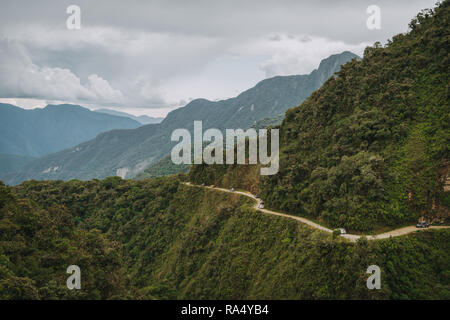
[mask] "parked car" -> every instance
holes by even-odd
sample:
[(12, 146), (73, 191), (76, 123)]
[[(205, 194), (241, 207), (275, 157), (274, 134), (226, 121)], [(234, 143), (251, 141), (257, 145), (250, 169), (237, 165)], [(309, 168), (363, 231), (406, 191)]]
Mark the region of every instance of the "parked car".
[(263, 209), (264, 208), (264, 204), (263, 203), (259, 203), (258, 206), (259, 209)]
[(339, 231), (340, 234), (346, 234), (346, 229), (344, 228), (339, 228), (335, 230)]
[(231, 188), (230, 191), (233, 192), (236, 190), (233, 188)]
[(426, 221), (422, 221), (420, 222), (415, 226), (418, 228), (428, 228), (430, 226), (429, 223), (426, 222)]

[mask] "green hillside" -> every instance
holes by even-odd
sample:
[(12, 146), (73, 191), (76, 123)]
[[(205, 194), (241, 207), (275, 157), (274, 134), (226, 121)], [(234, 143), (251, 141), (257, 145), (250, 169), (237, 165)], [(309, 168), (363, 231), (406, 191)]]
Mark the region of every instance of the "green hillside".
[(168, 156), (153, 164), (137, 175), (135, 179), (139, 180), (157, 177), (166, 176), (174, 174), (183, 173), (188, 173), (190, 168), (190, 164), (174, 164), (172, 161), (170, 156)]
[[(89, 230), (79, 228), (74, 223), (74, 218), (66, 207), (53, 203), (43, 209), (25, 197), (17, 197), (10, 188), (6, 187), (0, 182), (0, 300), (9, 299), (101, 299), (127, 297), (126, 278), (121, 267), (122, 262), (116, 246), (97, 230), (93, 229)], [(65, 282), (68, 276), (65, 269), (75, 261), (83, 271), (83, 290), (77, 290), (69, 291), (65, 286)]]
[[(0, 288), (9, 288), (0, 291), (1, 298), (33, 298), (130, 297), (148, 299), (186, 298), (191, 299), (383, 299), (446, 299), (450, 298), (449, 257), (450, 234), (449, 230), (427, 231), (407, 236), (377, 241), (362, 240), (354, 244), (289, 219), (260, 214), (251, 209), (247, 198), (214, 190), (182, 185), (174, 178), (155, 179), (136, 181), (109, 178), (102, 181), (28, 182), (15, 188), (0, 187), (0, 209)], [(70, 264), (80, 264), (85, 281), (78, 295), (70, 295), (65, 287), (65, 268)], [(380, 266), (382, 273), (382, 288), (378, 290), (366, 290), (367, 267), (373, 264)]]
[[(170, 156), (166, 156), (166, 157), (151, 165), (147, 168), (141, 172), (134, 178), (140, 180), (144, 179), (164, 176), (181, 173), (188, 173), (190, 169), (191, 165), (182, 164), (178, 165), (173, 163)], [(284, 118), (284, 114), (281, 114), (271, 118), (266, 118), (256, 121), (251, 127), (257, 129), (255, 130), (263, 129), (270, 126), (276, 126), (280, 124)], [(232, 186), (232, 184), (228, 184), (224, 179), (221, 184), (228, 186)], [(242, 187), (241, 182), (236, 184)], [(214, 181), (209, 181), (211, 185)], [(241, 177), (240, 181), (241, 180), (246, 180)], [(206, 181), (211, 179), (203, 179)], [(246, 190), (254, 190), (253, 188)], [(207, 142), (203, 145), (206, 146)]]
[[(300, 105), (289, 110), (280, 126), (280, 171), (277, 175), (261, 177), (257, 166), (193, 165), (188, 174), (135, 181), (112, 176), (103, 180), (27, 181), (13, 187), (0, 183), (0, 299), (390, 299), (450, 299), (450, 229), (427, 229), (401, 236), (369, 241), (364, 236), (354, 243), (332, 233), (324, 232), (289, 218), (271, 215), (255, 210), (250, 199), (238, 194), (184, 184), (182, 180), (240, 188), (260, 194), (267, 207), (307, 217), (333, 227), (345, 227), (350, 231), (370, 231), (413, 223), (421, 216), (434, 223), (449, 221), (450, 191), (444, 185), (450, 173), (449, 62), (448, 39), (450, 2), (446, 0), (435, 9), (422, 12), (411, 23), (411, 32), (396, 36), (384, 46), (378, 44), (366, 49), (362, 61), (352, 60)], [(97, 169), (96, 176), (104, 176), (128, 163), (130, 154), (137, 155), (136, 162), (151, 155), (153, 160), (165, 156), (163, 148), (147, 153), (147, 146), (161, 146), (169, 131), (163, 131), (159, 125), (148, 125), (137, 129), (112, 131), (80, 146), (79, 155), (64, 152), (48, 157), (46, 166), (56, 166), (61, 159), (70, 165), (59, 176), (55, 173), (51, 177), (90, 176)], [(70, 291), (66, 288), (67, 266), (79, 265), (82, 273), (82, 289)], [(380, 266), (381, 273), (381, 290), (368, 290), (366, 269), (372, 265)], [(207, 110), (209, 102), (202, 100), (194, 102), (190, 116), (195, 117)], [(163, 120), (179, 126), (183, 114), (180, 110)], [(86, 158), (83, 165), (75, 164), (82, 156)], [(41, 170), (38, 163), (29, 168)]]
[[(336, 77), (331, 78), (301, 105), (286, 112), (286, 117), (280, 126), (280, 173), (262, 178), (253, 184), (251, 188), (258, 190), (267, 206), (290, 213), (310, 217), (332, 227), (343, 227), (355, 231), (368, 231), (385, 227), (414, 223), (421, 215), (433, 222), (450, 220), (450, 194), (443, 191), (443, 185), (449, 170), (450, 123), (449, 92), (450, 75), (449, 70), (448, 36), (450, 12), (448, 0), (433, 11), (427, 10), (419, 14), (410, 24), (411, 30), (406, 34), (397, 35), (384, 46), (378, 43), (366, 49), (362, 61), (354, 60), (342, 66)], [(190, 174), (192, 181), (227, 185), (242, 186), (244, 182), (240, 180), (243, 170), (250, 174), (254, 168), (195, 165)]]

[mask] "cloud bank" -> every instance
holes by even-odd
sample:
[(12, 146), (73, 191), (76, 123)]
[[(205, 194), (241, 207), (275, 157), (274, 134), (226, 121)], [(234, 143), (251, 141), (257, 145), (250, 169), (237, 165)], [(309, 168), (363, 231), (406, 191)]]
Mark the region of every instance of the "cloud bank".
[(66, 7), (73, 3), (65, 0), (32, 2), (21, 0), (2, 0), (0, 6), (0, 99), (28, 99), (65, 101), (91, 106), (107, 106), (122, 109), (134, 110), (138, 113), (166, 112), (195, 98), (202, 97), (214, 100), (233, 96), (265, 78), (278, 75), (307, 74), (317, 67), (320, 61), (330, 55), (348, 50), (362, 56), (364, 47), (378, 41), (383, 43), (397, 33), (407, 31), (407, 23), (420, 9), (434, 6), (434, 0), (378, 1), (382, 16), (382, 29), (373, 31), (366, 28), (366, 9), (372, 1), (307, 1), (295, 0), (259, 1), (254, 0), (244, 1), (155, 1), (81, 0), (77, 2), (81, 9), (81, 30), (67, 30), (66, 25)]

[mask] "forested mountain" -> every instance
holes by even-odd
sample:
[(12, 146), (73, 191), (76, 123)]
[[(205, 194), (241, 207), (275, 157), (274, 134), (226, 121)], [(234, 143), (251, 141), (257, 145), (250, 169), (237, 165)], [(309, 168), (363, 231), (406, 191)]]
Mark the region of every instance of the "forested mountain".
[[(66, 206), (54, 203), (44, 209), (29, 199), (16, 196), (9, 187), (5, 187), (0, 181), (0, 300), (45, 299), (93, 299), (126, 297), (127, 293), (126, 278), (123, 273), (119, 249), (99, 231), (83, 229), (75, 224), (75, 217), (71, 215)], [(86, 290), (69, 290), (65, 287), (66, 269), (74, 261), (81, 263), (83, 270), (83, 285)]]
[(133, 178), (139, 180), (151, 178), (171, 175), (181, 173), (188, 173), (190, 169), (191, 164), (174, 164), (171, 159), (170, 154), (150, 166), (141, 172)]
[(8, 104), (0, 104), (0, 154), (31, 156), (35, 157), (40, 156), (76, 146), (80, 143), (96, 137), (99, 133), (115, 129), (128, 129), (140, 127), (140, 122), (126, 118), (94, 112), (80, 106), (74, 105), (49, 105), (42, 109), (38, 109), (27, 110)]
[[(183, 185), (174, 177), (134, 181), (114, 177), (99, 181), (29, 181), (15, 188), (0, 186), (0, 299), (75, 299), (79, 298), (198, 299), (448, 299), (450, 290), (448, 271), (450, 267), (450, 230), (427, 231), (396, 238), (374, 241), (361, 240), (355, 243), (309, 227), (293, 220), (258, 213), (253, 210), (247, 198), (214, 190)], [(82, 290), (66, 290), (67, 265), (78, 264), (82, 273)], [(367, 267), (375, 263), (380, 267), (382, 283), (381, 290), (367, 290)]]
[(133, 130), (116, 130), (98, 135), (95, 139), (83, 143), (73, 148), (43, 157), (30, 163), (19, 174), (2, 178), (7, 184), (16, 184), (29, 179), (82, 179), (103, 178), (108, 176), (117, 175), (128, 178), (132, 177), (153, 163), (168, 155), (175, 144), (170, 141), (172, 131), (178, 128), (192, 129), (194, 120), (202, 120), (205, 129), (210, 127), (221, 128), (248, 128), (260, 119), (269, 118), (282, 114), (289, 108), (297, 105), (303, 101), (327, 79), (340, 68), (341, 64), (349, 61), (357, 56), (349, 52), (344, 52), (337, 55), (333, 55), (321, 62), (319, 68), (308, 75), (287, 76), (270, 78), (262, 81), (252, 88), (231, 99), (215, 102), (202, 99), (193, 100), (184, 107), (175, 110), (169, 113), (162, 123), (144, 126)]
[(218, 166), (196, 165), (191, 168), (190, 176), (192, 181), (228, 186), (252, 188), (258, 192), (265, 201), (266, 206), (290, 213), (310, 217), (332, 227), (345, 227), (354, 231), (366, 231), (415, 222), (421, 217), (437, 222), (450, 221), (450, 193), (443, 190), (444, 183), (450, 173), (450, 110), (449, 106), (450, 58), (448, 47), (448, 33), (450, 21), (449, 1), (445, 1), (434, 11), (427, 10), (420, 13), (411, 23), (409, 33), (396, 35), (384, 46), (378, 43), (366, 49), (362, 60), (353, 60), (342, 67), (336, 77), (332, 77), (300, 106), (288, 110), (280, 127), (280, 170), (278, 174), (261, 178), (254, 174), (255, 168), (247, 166)]
[(261, 81), (254, 87), (233, 98), (220, 101), (211, 101), (203, 99), (194, 100), (184, 107), (175, 110), (168, 114), (163, 123), (172, 129), (185, 127), (189, 124), (189, 130), (195, 120), (202, 120), (204, 127), (219, 128), (240, 128), (244, 129), (250, 127), (257, 121), (266, 118), (271, 118), (283, 114), (288, 108), (296, 106), (305, 100), (329, 78), (340, 69), (341, 65), (359, 56), (347, 51), (340, 54), (333, 55), (321, 61), (319, 67), (308, 75), (278, 76)]
[[(171, 156), (169, 155), (164, 158), (152, 164), (147, 168), (141, 172), (136, 176), (134, 178), (139, 180), (149, 178), (164, 176), (181, 173), (186, 173), (190, 170), (190, 165), (184, 164), (174, 164), (171, 160)], [(251, 127), (257, 130), (266, 128), (276, 126), (280, 124), (284, 118), (284, 114), (280, 114), (271, 118), (264, 118), (255, 122)]]
[[(395, 36), (385, 47), (378, 44), (367, 49), (363, 60), (350, 62), (301, 105), (289, 110), (279, 128), (281, 133), (280, 173), (261, 179), (257, 166), (193, 165), (189, 174), (137, 181), (111, 177), (102, 180), (78, 181), (28, 181), (12, 188), (0, 183), (0, 299), (115, 299), (122, 298), (155, 299), (450, 299), (450, 229), (421, 230), (404, 236), (369, 241), (364, 236), (355, 242), (311, 227), (292, 219), (256, 212), (250, 199), (241, 195), (182, 183), (186, 178), (194, 182), (238, 187), (260, 193), (267, 206), (306, 216), (325, 224), (363, 231), (409, 223), (422, 214), (435, 221), (448, 215), (450, 190), (442, 188), (449, 173), (448, 39), (450, 3), (446, 0), (433, 11), (424, 11), (413, 20), (409, 34)], [(82, 290), (66, 290), (67, 266), (77, 264), (82, 270)], [(381, 286), (380, 290), (367, 290), (367, 267), (375, 264), (381, 269)], [(117, 130), (109, 139), (134, 132), (121, 143), (131, 143), (147, 130), (157, 130), (151, 125), (134, 130)]]

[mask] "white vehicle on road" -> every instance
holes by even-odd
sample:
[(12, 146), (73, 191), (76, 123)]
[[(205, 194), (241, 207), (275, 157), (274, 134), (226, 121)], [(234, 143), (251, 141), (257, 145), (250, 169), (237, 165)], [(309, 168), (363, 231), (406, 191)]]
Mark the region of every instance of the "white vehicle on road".
[(260, 201), (258, 205), (259, 210), (260, 209), (263, 209), (264, 207), (264, 202), (262, 201)]

